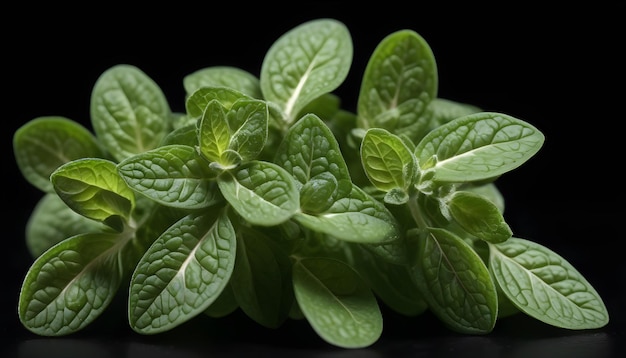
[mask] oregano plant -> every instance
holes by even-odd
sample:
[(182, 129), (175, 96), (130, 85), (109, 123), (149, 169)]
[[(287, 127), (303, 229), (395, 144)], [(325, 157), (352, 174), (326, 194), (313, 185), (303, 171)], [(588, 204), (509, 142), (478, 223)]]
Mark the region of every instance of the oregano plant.
[(160, 87), (140, 69), (127, 63), (113, 66), (100, 76), (91, 93), (90, 114), (92, 130), (64, 116), (45, 116), (30, 120), (14, 133), (14, 157), (25, 179), (43, 193), (26, 226), (25, 241), (34, 261), (24, 277), (17, 310), (23, 327), (40, 336), (65, 336), (96, 323), (123, 286), (127, 288), (128, 325), (138, 334), (156, 334), (170, 330), (200, 315), (224, 318), (239, 309), (259, 325), (277, 329), (287, 320), (306, 320), (315, 334), (330, 345), (349, 349), (371, 346), (382, 336), (383, 322), (382, 305), (416, 320), (429, 310), (450, 330), (466, 334), (489, 334), (504, 317), (521, 313), (552, 326), (573, 330), (598, 329), (609, 323), (609, 312), (595, 289), (566, 259), (539, 243), (517, 236), (504, 218), (505, 202), (496, 179), (513, 171), (538, 153), (546, 140), (541, 131), (530, 123), (505, 113), (487, 112), (475, 106), (438, 97), (438, 74), (434, 56), (426, 40), (410, 28), (387, 35), (373, 51), (364, 71), (355, 112), (345, 109), (334, 91), (346, 80), (352, 62), (353, 46), (349, 29), (336, 19), (322, 18), (303, 23), (282, 35), (267, 50), (258, 76), (237, 67), (219, 66), (200, 69), (180, 79), (185, 91), (184, 113), (173, 112)]

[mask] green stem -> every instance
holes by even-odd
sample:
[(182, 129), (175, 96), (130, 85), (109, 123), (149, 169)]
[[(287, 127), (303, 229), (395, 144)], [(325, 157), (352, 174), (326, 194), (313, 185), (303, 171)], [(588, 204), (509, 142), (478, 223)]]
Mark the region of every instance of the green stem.
[(408, 203), (409, 208), (413, 218), (417, 225), (417, 227), (423, 229), (427, 227), (428, 225), (424, 217), (418, 204), (418, 200), (420, 193), (418, 192), (410, 196)]

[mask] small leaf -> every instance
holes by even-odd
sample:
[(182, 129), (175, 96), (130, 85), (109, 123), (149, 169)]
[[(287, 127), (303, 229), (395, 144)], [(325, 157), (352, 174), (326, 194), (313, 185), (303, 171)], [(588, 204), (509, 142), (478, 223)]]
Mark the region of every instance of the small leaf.
[(185, 103), (188, 116), (192, 118), (200, 118), (203, 114), (211, 101), (215, 100), (224, 107), (226, 111), (238, 100), (242, 98), (250, 98), (243, 93), (234, 89), (220, 86), (209, 86), (200, 88), (191, 94), (190, 94)]
[(499, 286), (510, 301), (523, 312), (532, 317), (547, 324), (562, 328), (576, 330), (600, 328), (609, 323), (609, 315), (606, 307), (600, 296), (588, 281), (565, 259), (551, 250), (539, 244), (523, 239), (513, 237), (503, 243), (490, 245), (490, 268)]
[(129, 297), (129, 322), (132, 329), (143, 334), (154, 334), (172, 329), (187, 321), (206, 310), (217, 298), (227, 286), (234, 267), (236, 244), (235, 231), (225, 212), (216, 213), (212, 211), (207, 213), (190, 214), (173, 225), (158, 238), (141, 259), (132, 276)]
[(132, 252), (133, 248), (131, 237), (124, 239), (115, 234), (94, 233), (78, 235), (67, 239), (49, 249), (36, 259), (28, 271), (21, 288), (18, 309), (20, 321), (29, 330), (41, 336), (63, 336), (82, 330), (100, 316), (111, 302), (121, 283), (123, 278), (132, 271), (134, 257), (139, 257)]
[(229, 145), (231, 138), (231, 133), (226, 116), (224, 107), (215, 99), (208, 103), (199, 123), (198, 135), (199, 149), (203, 156), (210, 162), (216, 162), (227, 166), (233, 163), (222, 163), (223, 153), (229, 149)]
[(116, 165), (120, 175), (133, 190), (163, 205), (186, 209), (195, 209), (208, 207), (220, 201), (221, 197), (216, 182), (217, 173), (209, 168), (208, 164), (197, 152), (193, 147), (182, 145), (170, 145), (157, 148), (128, 158)]
[(467, 191), (456, 191), (445, 201), (451, 215), (458, 224), (471, 235), (491, 243), (498, 243), (503, 242), (512, 236), (512, 231), (497, 206), (486, 198), (478, 194)]
[(333, 345), (344, 348), (361, 348), (369, 346), (376, 342), (381, 336), (383, 326), (382, 315), (375, 296), (356, 271), (341, 261), (324, 258), (305, 258), (297, 261), (293, 268), (293, 280), (295, 296), (302, 312), (307, 320), (318, 335), (327, 342)]
[(504, 114), (488, 112), (480, 112), (455, 119), (428, 133), (416, 146), (415, 154), (422, 169), (428, 169), (432, 158), (436, 158), (434, 165), (434, 181), (443, 182), (469, 182), (490, 179), (517, 168), (539, 151), (544, 141), (544, 136), (540, 131), (528, 123)]
[(269, 49), (262, 64), (260, 82), (263, 98), (271, 102), (278, 104), (286, 115), (290, 124), (301, 109), (320, 96), (333, 91), (344, 81), (348, 74), (352, 60), (353, 48), (351, 36), (346, 26), (341, 22), (331, 19), (316, 19), (304, 23), (283, 34)]
[(231, 135), (228, 148), (238, 153), (242, 161), (249, 161), (255, 159), (261, 152), (267, 140), (268, 134), (268, 110), (267, 105), (264, 101), (252, 99), (240, 99), (234, 103), (227, 113), (227, 121), (230, 128)]
[(474, 334), (484, 334), (492, 331), (496, 321), (498, 309), (497, 293), (495, 285), (486, 266), (478, 255), (463, 239), (444, 229), (436, 228), (429, 228), (430, 234), (425, 237), (420, 249), (418, 264), (415, 269), (415, 281), (433, 313), (451, 329), (459, 333)]
[(334, 176), (338, 182), (344, 179), (350, 179), (349, 172), (337, 141), (328, 127), (320, 118), (313, 114), (307, 114), (292, 125), (276, 152), (275, 162), (284, 168), (290, 173), (303, 185), (307, 183), (309, 179), (323, 173), (327, 172)]
[(437, 69), (434, 56), (431, 49), (425, 40), (418, 34), (411, 30), (399, 30), (385, 37), (375, 49), (367, 64), (360, 89), (357, 106), (357, 127), (366, 130), (370, 128), (383, 128), (397, 135), (405, 135), (414, 140), (421, 137), (429, 128), (430, 123), (427, 118), (422, 118), (428, 105), (437, 96), (438, 84)]
[(261, 99), (262, 96), (260, 88), (259, 79), (247, 71), (235, 67), (227, 66), (215, 66), (204, 68), (191, 73), (187, 75), (183, 78), (183, 85), (188, 96), (193, 94), (199, 89), (206, 87), (216, 87), (221, 86), (231, 88), (247, 95), (251, 97)]
[(166, 97), (157, 84), (143, 72), (134, 66), (126, 65), (117, 65), (103, 72), (96, 82), (92, 92), (90, 108), (92, 126), (100, 143), (112, 154), (116, 161), (120, 161), (132, 155), (156, 148), (171, 128), (170, 116), (171, 112)]
[(68, 206), (81, 215), (104, 223), (119, 231), (123, 228), (123, 221), (128, 221), (135, 204), (134, 192), (130, 189), (118, 174), (115, 163), (104, 159), (86, 158), (66, 163), (52, 173), (51, 180), (58, 195)]
[(400, 138), (381, 128), (374, 128), (367, 131), (362, 141), (360, 150), (362, 162), (367, 176), (371, 183), (378, 189), (385, 192), (395, 189), (407, 190), (412, 183), (414, 174), (416, 169), (416, 160), (413, 154)]
[(242, 165), (231, 171), (225, 171), (218, 179), (218, 184), (222, 194), (239, 215), (252, 224), (267, 226), (277, 225), (289, 219), (299, 208), (299, 194), (296, 183), (292, 176), (276, 164), (260, 161), (252, 161)]
[(13, 137), (13, 148), (16, 162), (22, 174), (27, 181), (38, 189), (48, 193), (55, 192), (49, 178), (53, 171), (63, 164), (76, 159), (91, 157), (104, 158), (104, 154), (96, 140), (95, 136), (80, 124), (64, 117), (51, 116), (34, 118), (16, 130)]
[(56, 193), (51, 193), (43, 196), (36, 205), (26, 225), (26, 245), (31, 256), (35, 258), (54, 245), (72, 236), (83, 233), (92, 232), (101, 232), (107, 227), (97, 221), (91, 220), (69, 208), (66, 203), (62, 201)]

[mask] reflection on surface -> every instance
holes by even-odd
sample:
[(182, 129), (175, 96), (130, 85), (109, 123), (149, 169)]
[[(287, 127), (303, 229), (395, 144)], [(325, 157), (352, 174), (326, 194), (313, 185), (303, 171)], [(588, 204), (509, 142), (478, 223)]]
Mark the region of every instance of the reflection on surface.
[(472, 336), (428, 337), (423, 339), (391, 341), (383, 339), (368, 349), (343, 349), (329, 346), (316, 348), (308, 347), (301, 348), (277, 345), (275, 341), (266, 345), (243, 340), (221, 342), (208, 339), (194, 344), (166, 341), (161, 344), (157, 341), (148, 343), (129, 340), (70, 339), (66, 338), (38, 338), (25, 340), (19, 344), (16, 355), (11, 354), (5, 358), (31, 358), (35, 357), (56, 358), (142, 358), (146, 357), (155, 358), (175, 357), (180, 358), (219, 357), (237, 357), (248, 354), (259, 356), (283, 357), (370, 358), (407, 356), (418, 357), (422, 356), (455, 357), (471, 354), (482, 358), (497, 357), (515, 358), (520, 357), (564, 357), (573, 358), (592, 357), (596, 358), (613, 357), (615, 352), (610, 334), (595, 332), (540, 339), (535, 338)]

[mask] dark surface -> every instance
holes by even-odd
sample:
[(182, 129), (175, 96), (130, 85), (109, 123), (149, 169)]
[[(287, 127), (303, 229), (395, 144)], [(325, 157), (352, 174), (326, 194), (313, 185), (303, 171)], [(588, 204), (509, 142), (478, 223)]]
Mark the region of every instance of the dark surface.
[[(316, 3), (297, 11), (264, 16), (260, 8), (243, 15), (234, 9), (214, 9), (203, 12), (194, 9), (166, 10), (159, 15), (109, 8), (72, 16), (60, 9), (14, 9), (12, 26), (2, 28), (4, 108), (3, 152), (5, 163), (5, 224), (10, 228), (5, 238), (2, 318), (3, 358), (40, 357), (192, 357), (256, 355), (269, 356), (384, 357), (388, 356), (573, 357), (614, 357), (624, 351), (626, 266), (623, 251), (624, 191), (621, 171), (624, 165), (623, 106), (623, 4), (549, 11), (529, 8), (488, 9), (466, 8), (452, 14), (446, 7), (408, 11), (397, 5), (380, 9), (324, 10), (326, 3)], [(493, 333), (482, 336), (454, 334), (428, 313), (417, 317), (403, 317), (386, 310), (382, 339), (367, 349), (348, 350), (332, 347), (321, 341), (305, 321), (290, 321), (276, 331), (258, 326), (240, 313), (218, 320), (200, 316), (170, 332), (145, 337), (131, 331), (126, 322), (124, 297), (121, 293), (104, 315), (83, 331), (61, 339), (34, 336), (20, 325), (16, 313), (20, 283), (32, 261), (24, 245), (24, 226), (40, 194), (26, 183), (17, 169), (10, 144), (14, 131), (28, 120), (42, 115), (62, 115), (88, 125), (89, 99), (93, 83), (104, 70), (119, 63), (130, 63), (142, 69), (162, 87), (174, 110), (183, 111), (182, 76), (204, 67), (227, 64), (258, 74), (265, 51), (283, 33), (306, 20), (329, 16), (345, 22), (353, 36), (355, 56), (349, 78), (336, 92), (344, 99), (346, 109), (354, 108), (365, 63), (378, 42), (393, 31), (408, 28), (418, 32), (430, 43), (438, 63), (440, 97), (471, 103), (488, 110), (504, 112), (534, 124), (547, 136), (543, 149), (527, 163), (497, 180), (507, 203), (506, 217), (516, 236), (539, 242), (563, 256), (585, 276), (605, 300), (612, 321), (604, 328), (588, 331), (569, 331), (551, 327), (522, 315), (499, 320)]]

